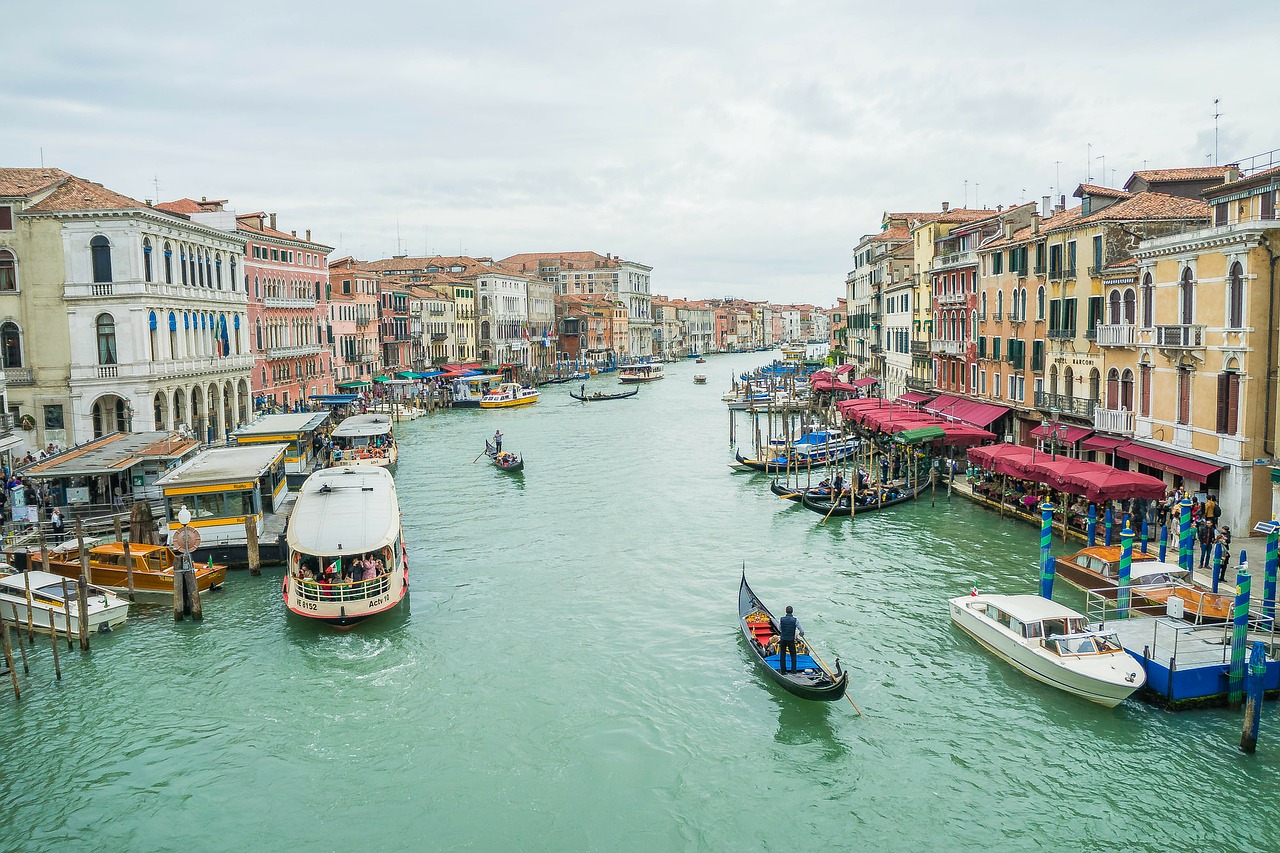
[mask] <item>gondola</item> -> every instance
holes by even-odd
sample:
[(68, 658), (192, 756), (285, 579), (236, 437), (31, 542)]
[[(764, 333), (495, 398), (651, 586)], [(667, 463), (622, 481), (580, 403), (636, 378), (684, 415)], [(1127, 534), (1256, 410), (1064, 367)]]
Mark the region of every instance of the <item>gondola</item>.
[(769, 648), (771, 644), (776, 650), (778, 634), (777, 623), (771, 613), (755, 595), (747, 583), (744, 572), (741, 580), (739, 596), (739, 615), (740, 627), (757, 665), (773, 681), (791, 693), (802, 698), (821, 701), (834, 701), (844, 697), (847, 687), (848, 673), (842, 670), (838, 658), (834, 673), (829, 670), (818, 657), (812, 654), (806, 639), (802, 635), (796, 638), (798, 672), (782, 674), (779, 670), (778, 655)]
[(512, 473), (522, 472), (524, 467), (523, 457), (514, 453), (506, 452), (498, 453), (490, 442), (486, 441), (485, 455), (489, 457), (493, 465), (501, 471)]
[(779, 497), (799, 504), (805, 495), (821, 497), (829, 495), (831, 490), (829, 486), (812, 486), (808, 488), (800, 486), (789, 486), (781, 482), (775, 477), (770, 484), (770, 489), (773, 494)]
[(740, 452), (735, 452), (736, 464), (758, 471), (775, 474), (798, 470), (806, 470), (811, 467), (824, 465), (837, 462), (853, 455), (857, 448), (848, 448), (829, 453), (815, 453), (811, 455), (794, 457), (789, 466), (785, 457), (777, 456), (767, 459), (749, 459), (742, 456)]
[(581, 395), (571, 391), (570, 396), (577, 400), (586, 402), (593, 401), (599, 401), (621, 399), (635, 396), (638, 392), (639, 388), (634, 388), (627, 392), (612, 394), (608, 394), (598, 391), (590, 395)]
[[(846, 517), (850, 515), (850, 495), (846, 494), (833, 510), (830, 497), (825, 499), (816, 496), (802, 495), (801, 502), (804, 507), (823, 516), (840, 517)], [(857, 505), (854, 509), (854, 516), (859, 516), (867, 512), (883, 509), (913, 500), (928, 486), (927, 482), (917, 486), (914, 490), (903, 490), (903, 494), (896, 498), (879, 502), (873, 501), (866, 505)]]

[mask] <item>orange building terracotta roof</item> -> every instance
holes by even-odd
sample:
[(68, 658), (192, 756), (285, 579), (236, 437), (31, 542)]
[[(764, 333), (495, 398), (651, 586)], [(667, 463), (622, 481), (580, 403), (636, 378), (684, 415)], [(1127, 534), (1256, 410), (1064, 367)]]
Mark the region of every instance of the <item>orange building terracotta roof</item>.
[(1156, 192), (1145, 192), (1136, 194), (1080, 219), (1074, 224), (1081, 225), (1102, 221), (1121, 220), (1154, 220), (1207, 219), (1210, 214), (1209, 207), (1205, 202)]
[(1135, 171), (1132, 177), (1138, 177), (1149, 182), (1186, 181), (1218, 179), (1225, 178), (1230, 170), (1236, 169), (1234, 165), (1222, 166), (1146, 170)]
[(1098, 185), (1085, 184), (1081, 184), (1072, 195), (1075, 197), (1080, 198), (1086, 195), (1122, 199), (1131, 197), (1133, 194), (1127, 191)]
[(540, 268), (539, 261), (555, 261), (562, 269), (576, 269), (618, 267), (622, 259), (601, 255), (593, 251), (578, 251), (573, 252), (523, 253), (513, 255), (499, 260), (500, 264), (517, 267), (522, 271), (532, 271)]
[(40, 167), (38, 168), (0, 168), (0, 196), (9, 197), (22, 197), (31, 195), (72, 176), (61, 169)]
[(146, 209), (147, 205), (140, 201), (108, 189), (99, 184), (87, 181), (74, 176), (68, 176), (53, 192), (39, 202), (25, 209), (30, 212), (57, 212), (103, 210)]

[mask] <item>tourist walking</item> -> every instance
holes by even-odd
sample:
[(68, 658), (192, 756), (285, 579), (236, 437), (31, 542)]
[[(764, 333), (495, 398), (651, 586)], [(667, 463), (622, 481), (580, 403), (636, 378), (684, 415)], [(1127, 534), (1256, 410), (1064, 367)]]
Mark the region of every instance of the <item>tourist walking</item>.
[(779, 649), (779, 669), (781, 673), (787, 673), (786, 656), (789, 649), (791, 657), (791, 672), (798, 672), (796, 637), (805, 635), (799, 623), (793, 613), (793, 607), (789, 605), (786, 608), (786, 613), (779, 621), (780, 642)]

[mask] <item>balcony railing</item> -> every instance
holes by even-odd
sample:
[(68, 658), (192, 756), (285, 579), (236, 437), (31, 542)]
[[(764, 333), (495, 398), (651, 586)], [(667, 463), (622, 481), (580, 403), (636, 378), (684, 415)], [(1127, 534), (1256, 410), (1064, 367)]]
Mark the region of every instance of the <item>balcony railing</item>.
[(322, 350), (322, 346), (318, 344), (277, 347), (267, 347), (266, 354), (268, 359), (296, 358), (319, 354)]
[(1096, 341), (1099, 346), (1124, 347), (1136, 347), (1137, 327), (1133, 324), (1101, 324), (1096, 327), (1097, 336)]
[(992, 321), (997, 322), (1001, 322), (1003, 317), (1003, 311), (997, 311), (996, 312), (992, 312), (991, 317)]
[(870, 321), (873, 323), (879, 323), (882, 318), (881, 312), (876, 312), (874, 311), (869, 313)]
[(952, 293), (945, 293), (937, 294), (936, 298), (939, 304), (961, 304), (966, 301), (967, 295), (962, 292), (954, 292)]
[(1135, 415), (1133, 411), (1107, 409), (1098, 406), (1093, 412), (1093, 425), (1095, 430), (1120, 435), (1132, 435), (1135, 427)]
[(910, 354), (915, 355), (928, 355), (930, 351), (929, 343), (924, 341), (910, 341)]
[(1044, 275), (1046, 271), (1046, 267), (1044, 263), (1040, 263), (1035, 265), (1034, 270), (1035, 275)]
[[(964, 356), (966, 348), (966, 342), (953, 340), (933, 340), (930, 345), (932, 353), (953, 356)], [(913, 355), (918, 354), (913, 352)]]
[(4, 368), (4, 375), (6, 384), (10, 386), (21, 386), (34, 384), (33, 371), (31, 368)]
[(1076, 335), (1076, 329), (1052, 329), (1048, 330), (1047, 335), (1048, 339), (1066, 340), (1073, 339)]
[(1049, 281), (1062, 280), (1063, 276), (1063, 272), (1061, 268), (1055, 267), (1049, 267), (1048, 276)]
[(1066, 268), (1064, 275), (1064, 279), (1074, 279), (1077, 277), (1076, 272), (1076, 266), (1070, 266)]
[(882, 345), (874, 343), (870, 345), (870, 352), (873, 354), (880, 354), (884, 351)]
[(1035, 392), (1035, 408), (1046, 410), (1057, 409), (1063, 414), (1084, 418), (1091, 419), (1099, 401), (1093, 398), (1072, 397), (1044, 392)]
[(1088, 277), (1093, 278), (1099, 276), (1101, 271), (1101, 267), (1094, 265), (1092, 265), (1087, 268), (1087, 273)]
[(448, 333), (432, 333), (431, 338), (432, 342), (439, 342), (444, 341), (448, 339)]
[(313, 309), (317, 306), (314, 297), (290, 297), (268, 296), (263, 299), (264, 308), (290, 308)]
[(1157, 325), (1156, 330), (1156, 343), (1158, 347), (1166, 349), (1196, 349), (1204, 347), (1204, 325)]
[(933, 381), (930, 379), (926, 379), (914, 377), (910, 377), (906, 379), (906, 386), (912, 390), (922, 392), (930, 392), (933, 388)]
[(94, 283), (91, 285), (90, 292), (92, 296), (113, 296), (113, 284), (108, 282), (109, 283)]
[(961, 263), (976, 263), (976, 253), (972, 251), (963, 251), (946, 254), (935, 258), (933, 264), (933, 269), (937, 269), (950, 266)]

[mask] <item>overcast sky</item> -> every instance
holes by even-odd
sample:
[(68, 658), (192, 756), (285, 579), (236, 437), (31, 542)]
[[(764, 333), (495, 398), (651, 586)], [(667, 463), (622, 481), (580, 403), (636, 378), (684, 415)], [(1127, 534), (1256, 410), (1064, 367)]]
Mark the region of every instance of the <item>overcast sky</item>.
[(1222, 98), (1218, 160), (1226, 162), (1280, 147), (1280, 112), (1275, 111), (1274, 51), (1251, 35), (1274, 17), (1271, 3), (1123, 2), (1045, 4), (992, 3), (712, 2), (349, 2), (91, 3), (2, 0), (7, 80), (0, 90), (0, 162), (19, 167), (45, 162), (141, 199), (190, 197), (228, 198), (237, 212), (275, 211), (284, 230), (296, 229), (363, 259), (425, 252), (500, 257), (524, 251), (596, 250), (652, 264), (654, 292), (693, 297), (732, 295), (833, 305), (860, 235), (876, 230), (882, 210), (935, 210), (941, 202), (992, 207), (1072, 189), (1088, 175), (1119, 187), (1136, 168), (1209, 165), (1214, 153), (1214, 98)]

